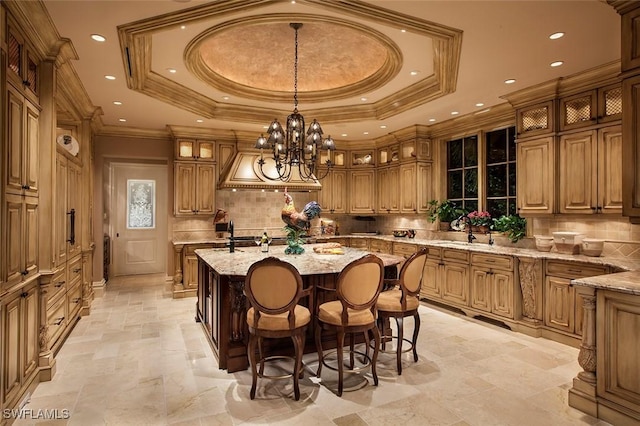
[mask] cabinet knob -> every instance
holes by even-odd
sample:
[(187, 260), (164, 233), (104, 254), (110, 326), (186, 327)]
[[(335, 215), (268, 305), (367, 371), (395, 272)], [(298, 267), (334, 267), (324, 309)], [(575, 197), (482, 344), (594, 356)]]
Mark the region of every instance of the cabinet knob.
[(53, 324), (58, 326), (61, 325), (65, 318), (66, 317), (62, 317), (58, 318), (56, 322)]
[(30, 189), (30, 186), (28, 185), (22, 185), (22, 189), (26, 190)]
[(21, 270), (21, 275), (26, 276), (28, 274), (28, 270), (23, 270), (22, 272)]
[(56, 283), (55, 286), (57, 288), (58, 288), (62, 287), (65, 283), (67, 281), (60, 281)]
[(23, 80), (23, 84), (28, 87), (32, 86), (31, 85), (31, 83), (27, 80)]
[(77, 268), (72, 270), (74, 271), (72, 272), (77, 273), (81, 271), (81, 268)]
[(26, 292), (24, 292), (20, 294), (21, 299), (22, 298), (26, 298), (28, 295), (28, 293)]

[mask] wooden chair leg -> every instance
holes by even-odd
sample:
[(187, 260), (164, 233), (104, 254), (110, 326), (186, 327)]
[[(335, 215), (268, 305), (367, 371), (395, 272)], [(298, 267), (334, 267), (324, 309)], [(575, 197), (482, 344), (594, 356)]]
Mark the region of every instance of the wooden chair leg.
[(264, 355), (262, 350), (263, 344), (263, 340), (262, 336), (257, 338), (258, 344), (258, 348), (260, 365), (259, 372), (260, 376), (264, 375), (264, 366), (265, 364), (264, 359)]
[(322, 326), (318, 321), (316, 324), (315, 333), (316, 347), (318, 354), (318, 368), (316, 373), (316, 377), (320, 378), (323, 365), (323, 352), (321, 340), (321, 334)]
[(349, 366), (350, 369), (353, 369), (355, 365), (355, 333), (350, 333), (349, 336), (350, 345), (349, 348), (350, 349), (349, 356), (350, 365)]
[(337, 345), (336, 349), (337, 353), (338, 380), (338, 396), (342, 397), (343, 389), (344, 374), (343, 357), (343, 350), (345, 334), (343, 329), (338, 329), (337, 334)]
[(303, 345), (302, 338), (302, 334), (297, 333), (291, 336), (294, 344), (295, 356), (295, 361), (293, 373), (294, 395), (295, 400), (298, 401), (300, 398), (299, 382), (301, 370), (302, 360)]
[(417, 345), (417, 340), (420, 328), (420, 323), (421, 325), (419, 313), (417, 312), (413, 315), (414, 319), (414, 323), (413, 344), (413, 348), (414, 362), (418, 362)]
[(378, 379), (376, 367), (378, 354), (380, 349), (380, 344), (381, 338), (380, 333), (378, 329), (374, 323), (374, 327), (372, 327), (372, 331), (374, 336), (374, 342), (375, 340), (373, 355), (371, 362), (371, 370), (374, 381), (374, 385), (378, 387)]
[(403, 317), (395, 318), (396, 322), (398, 331), (396, 332), (398, 333), (396, 353), (397, 363), (397, 370), (399, 375), (403, 374), (402, 373), (402, 357), (403, 335)]
[(250, 398), (252, 401), (255, 397), (257, 384), (257, 377), (258, 377), (256, 361), (255, 353), (256, 349), (257, 338), (254, 334), (250, 334), (249, 339), (249, 345), (248, 349), (249, 361), (251, 366), (252, 376), (252, 386), (250, 392)]

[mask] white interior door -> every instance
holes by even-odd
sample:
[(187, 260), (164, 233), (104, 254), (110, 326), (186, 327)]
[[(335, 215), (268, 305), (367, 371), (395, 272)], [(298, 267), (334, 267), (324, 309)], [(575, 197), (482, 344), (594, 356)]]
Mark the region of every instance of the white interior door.
[(167, 168), (163, 165), (111, 163), (111, 181), (114, 186), (111, 215), (113, 250), (112, 256), (113, 262), (113, 276), (157, 273), (166, 272), (167, 222)]

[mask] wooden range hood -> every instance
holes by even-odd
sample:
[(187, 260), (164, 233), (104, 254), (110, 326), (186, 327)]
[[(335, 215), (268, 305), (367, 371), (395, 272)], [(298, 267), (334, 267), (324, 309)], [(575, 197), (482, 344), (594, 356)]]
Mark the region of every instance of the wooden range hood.
[(322, 189), (320, 182), (315, 178), (307, 182), (301, 178), (297, 169), (292, 170), (291, 177), (287, 182), (278, 179), (274, 160), (265, 156), (264, 159), (266, 163), (263, 167), (264, 171), (268, 176), (273, 177), (273, 180), (267, 178), (262, 175), (258, 162), (260, 154), (254, 151), (238, 151), (229, 165), (222, 173), (218, 186), (219, 189), (249, 189), (284, 190), (285, 186), (289, 191), (313, 191)]

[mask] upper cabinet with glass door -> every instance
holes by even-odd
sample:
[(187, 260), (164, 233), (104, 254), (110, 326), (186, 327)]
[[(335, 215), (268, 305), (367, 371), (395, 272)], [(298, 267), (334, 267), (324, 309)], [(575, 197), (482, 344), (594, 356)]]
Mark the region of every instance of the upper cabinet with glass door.
[(549, 101), (521, 108), (517, 110), (517, 138), (523, 138), (531, 136), (537, 136), (551, 133), (555, 131), (554, 120), (554, 101)]
[(39, 61), (34, 52), (27, 43), (25, 38), (16, 28), (9, 19), (7, 35), (7, 80), (12, 83), (14, 87), (18, 89), (32, 101), (38, 103), (39, 89)]
[(176, 139), (176, 160), (185, 160), (211, 162), (215, 161), (214, 149), (215, 145), (214, 141), (190, 139)]
[(622, 92), (621, 85), (616, 84), (596, 89), (563, 98), (560, 101), (560, 131), (570, 130), (576, 128), (581, 128), (586, 126), (609, 122), (621, 119), (622, 113)]

